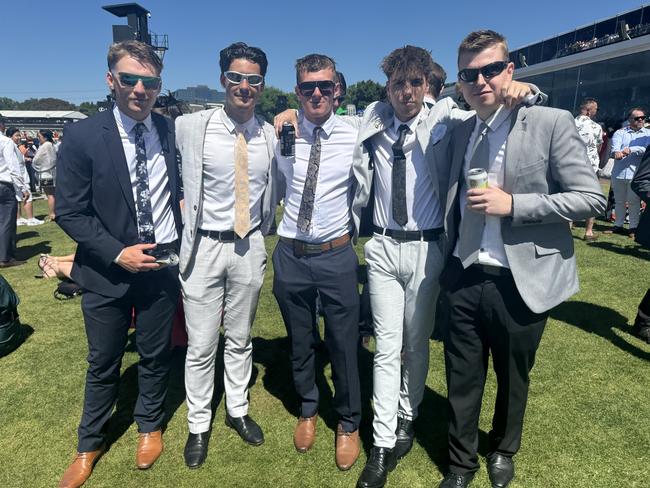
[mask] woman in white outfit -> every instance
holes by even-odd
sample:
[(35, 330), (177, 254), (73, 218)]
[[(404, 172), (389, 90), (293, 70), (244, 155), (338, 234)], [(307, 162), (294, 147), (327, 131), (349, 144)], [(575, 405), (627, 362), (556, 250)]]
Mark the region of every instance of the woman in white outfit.
[(40, 189), (46, 194), (48, 203), (49, 213), (47, 220), (53, 220), (55, 216), (55, 199), (54, 195), (56, 171), (55, 172), (56, 160), (56, 151), (53, 144), (53, 135), (51, 130), (39, 130), (38, 138), (40, 143), (39, 147), (33, 159), (32, 165), (38, 177)]

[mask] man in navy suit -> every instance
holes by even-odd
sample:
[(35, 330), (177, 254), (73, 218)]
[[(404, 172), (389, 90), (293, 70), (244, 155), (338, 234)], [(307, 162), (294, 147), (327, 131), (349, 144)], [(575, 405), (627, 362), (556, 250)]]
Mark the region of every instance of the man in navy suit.
[(67, 127), (57, 164), (56, 222), (78, 245), (71, 277), (84, 288), (82, 306), (89, 349), (83, 413), (79, 427), (77, 455), (60, 482), (60, 487), (80, 487), (91, 474), (94, 465), (106, 449), (104, 432), (117, 398), (121, 362), (127, 341), (128, 328), (135, 312), (137, 348), (140, 358), (138, 369), (139, 393), (134, 412), (139, 434), (136, 464), (139, 469), (148, 469), (162, 453), (163, 408), (167, 390), (172, 320), (179, 295), (177, 267), (158, 264), (161, 256), (177, 253), (181, 226), (180, 205), (181, 194), (175, 155), (175, 139), (172, 121), (150, 112), (161, 87), (162, 63), (151, 47), (138, 41), (115, 43), (109, 48), (107, 82), (115, 98), (114, 108)]

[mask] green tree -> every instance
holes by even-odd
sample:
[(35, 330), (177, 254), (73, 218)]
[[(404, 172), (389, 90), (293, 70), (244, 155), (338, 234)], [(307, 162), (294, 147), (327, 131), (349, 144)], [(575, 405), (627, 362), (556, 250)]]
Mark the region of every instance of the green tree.
[(342, 106), (349, 104), (354, 104), (357, 109), (364, 110), (371, 102), (382, 100), (385, 98), (385, 86), (371, 80), (366, 80), (355, 83), (348, 87), (347, 93)]
[(0, 110), (16, 110), (17, 104), (19, 103), (14, 100), (10, 98), (4, 97), (0, 97)]
[(288, 93), (271, 86), (266, 86), (259, 99), (256, 108), (256, 113), (263, 117), (267, 122), (272, 123), (274, 115), (287, 108), (297, 108), (299, 107), (297, 99), (294, 93)]
[(67, 101), (54, 98), (43, 98), (39, 99), (31, 98), (19, 103), (18, 102), (17, 110), (44, 110), (42, 111), (50, 110), (66, 110), (75, 111), (77, 110), (77, 106)]
[(87, 116), (90, 116), (94, 114), (98, 111), (98, 107), (96, 103), (92, 102), (82, 102), (79, 106), (79, 112), (80, 112)]

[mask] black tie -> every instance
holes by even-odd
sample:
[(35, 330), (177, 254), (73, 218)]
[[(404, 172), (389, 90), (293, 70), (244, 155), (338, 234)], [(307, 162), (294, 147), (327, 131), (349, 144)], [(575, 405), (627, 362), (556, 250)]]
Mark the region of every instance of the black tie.
[(398, 127), (399, 135), (398, 140), (392, 145), (393, 155), (392, 178), (392, 212), (393, 220), (402, 227), (408, 222), (406, 203), (406, 159), (403, 150), (403, 146), (409, 127), (403, 124)]
[(155, 243), (155, 236), (151, 203), (147, 165), (147, 157), (144, 137), (145, 125), (138, 122), (135, 126), (136, 166), (136, 203), (137, 211), (138, 241), (141, 243)]
[(307, 232), (311, 225), (319, 169), (321, 149), (320, 136), (321, 127), (318, 126), (314, 128), (313, 135), (314, 140), (311, 148), (309, 160), (302, 197), (297, 223), (298, 227), (301, 232)]

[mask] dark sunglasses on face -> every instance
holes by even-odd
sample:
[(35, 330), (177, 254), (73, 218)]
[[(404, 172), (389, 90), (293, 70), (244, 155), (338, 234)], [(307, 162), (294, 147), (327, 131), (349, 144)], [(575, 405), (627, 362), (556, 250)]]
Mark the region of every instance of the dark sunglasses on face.
[(257, 86), (261, 85), (264, 81), (264, 77), (259, 74), (247, 74), (241, 73), (234, 71), (227, 71), (223, 74), (228, 81), (233, 84), (240, 84), (243, 80), (247, 80), (248, 84), (252, 86)]
[(150, 90), (155, 90), (160, 88), (161, 84), (161, 78), (154, 76), (145, 76), (122, 72), (119, 72), (118, 75), (120, 83), (125, 86), (134, 87), (137, 85), (138, 81), (142, 81), (144, 88)]
[(646, 120), (646, 116), (636, 116), (638, 117), (633, 117), (632, 120), (637, 121), (639, 121)]
[(329, 96), (333, 95), (335, 86), (334, 82), (330, 80), (325, 80), (323, 81), (309, 81), (303, 82), (298, 84), (298, 89), (302, 96), (307, 97), (311, 97), (314, 93), (317, 87), (318, 88), (322, 96)]
[(497, 61), (478, 68), (466, 68), (459, 71), (458, 75), (458, 79), (467, 83), (473, 83), (477, 81), (479, 73), (481, 74), (486, 81), (500, 74), (505, 70), (509, 63), (506, 61)]

